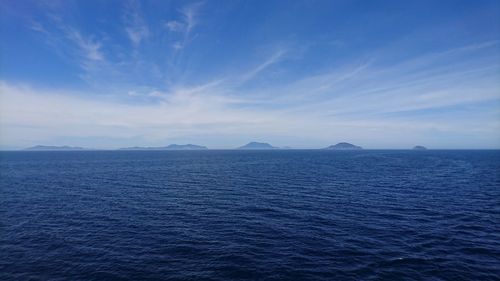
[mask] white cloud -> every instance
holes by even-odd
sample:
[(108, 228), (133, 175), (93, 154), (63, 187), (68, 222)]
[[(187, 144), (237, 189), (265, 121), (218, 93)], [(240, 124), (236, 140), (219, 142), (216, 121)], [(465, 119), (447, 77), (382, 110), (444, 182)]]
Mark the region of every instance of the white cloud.
[(125, 30), (129, 38), (135, 45), (139, 45), (143, 41), (148, 38), (150, 34), (149, 29), (144, 19), (141, 14), (140, 3), (137, 1), (131, 1), (126, 5), (125, 10), (124, 18), (125, 24)]
[(202, 2), (198, 2), (200, 3), (196, 3), (186, 6), (180, 11), (184, 18), (186, 26), (186, 33), (189, 34), (192, 30), (198, 23), (198, 17), (199, 10), (202, 6)]
[(50, 19), (55, 18), (51, 24), (42, 25), (40, 22), (32, 21), (29, 27), (32, 30), (42, 35), (46, 44), (50, 46), (52, 51), (56, 53), (62, 58), (68, 62), (78, 64), (82, 70), (86, 71), (85, 77), (91, 71), (93, 71), (103, 65), (108, 63), (104, 54), (102, 41), (91, 35), (84, 34), (79, 30), (64, 22), (63, 18), (55, 15), (51, 14)]
[(70, 28), (66, 28), (68, 38), (73, 41), (82, 52), (87, 59), (93, 61), (100, 61), (104, 59), (104, 56), (101, 51), (101, 47), (102, 47), (101, 43), (95, 41), (89, 38), (83, 37), (80, 32), (74, 29)]
[(185, 30), (185, 24), (181, 22), (173, 20), (174, 21), (169, 21), (165, 23), (165, 27), (170, 31), (175, 32), (179, 32)]
[(172, 47), (177, 50), (182, 49), (183, 47), (183, 46), (182, 42), (176, 42), (172, 44)]
[[(234, 101), (216, 93), (206, 93), (200, 94), (198, 89), (179, 89), (175, 92), (168, 95), (159, 91), (150, 92), (150, 96), (162, 97), (162, 103), (142, 105), (131, 105), (105, 99), (85, 98), (81, 93), (77, 95), (61, 91), (53, 91), (37, 90), (24, 86), (15, 86), (2, 82), (0, 86), (2, 105), (2, 127), (5, 128), (11, 125), (15, 125), (19, 128), (34, 128), (38, 131), (42, 130), (46, 133), (45, 137), (51, 135), (77, 135), (82, 136), (96, 134), (126, 136), (132, 136), (138, 134), (159, 134), (167, 136), (180, 130), (189, 131), (189, 127), (201, 124), (228, 123), (259, 123), (269, 119), (261, 114), (256, 114), (249, 110), (232, 110), (228, 105)], [(14, 136), (14, 134), (7, 133), (7, 135)]]
[(46, 30), (41, 23), (34, 21), (33, 21), (30, 26), (29, 26), (31, 30), (46, 34), (47, 32)]
[(258, 65), (254, 68), (242, 75), (240, 79), (241, 82), (245, 82), (251, 80), (263, 71), (269, 67), (279, 62), (282, 58), (285, 53), (285, 50), (280, 50), (278, 51), (277, 51), (270, 57), (265, 61)]
[(184, 6), (179, 12), (182, 17), (180, 20), (171, 20), (165, 23), (165, 27), (172, 32), (178, 32), (182, 33), (182, 39), (172, 44), (172, 47), (176, 50), (180, 50), (184, 48), (192, 39), (191, 32), (198, 23), (199, 21), (198, 16), (200, 7), (201, 8), (202, 4), (201, 2)]

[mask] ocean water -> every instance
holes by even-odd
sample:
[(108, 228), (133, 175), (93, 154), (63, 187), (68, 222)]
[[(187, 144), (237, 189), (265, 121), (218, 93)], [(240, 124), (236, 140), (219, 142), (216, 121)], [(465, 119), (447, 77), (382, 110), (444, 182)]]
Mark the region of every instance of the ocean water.
[(347, 151), (289, 150), (285, 151), (95, 151), (69, 152), (0, 152), (0, 280), (500, 280), (500, 151)]

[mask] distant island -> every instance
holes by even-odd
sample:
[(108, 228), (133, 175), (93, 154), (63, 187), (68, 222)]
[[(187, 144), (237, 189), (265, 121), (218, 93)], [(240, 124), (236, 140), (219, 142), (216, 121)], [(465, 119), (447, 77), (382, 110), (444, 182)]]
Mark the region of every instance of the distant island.
[(325, 148), (325, 149), (334, 150), (359, 150), (363, 148), (359, 146), (358, 146), (348, 143), (345, 142), (341, 142), (336, 144)]
[(41, 145), (37, 145), (32, 147), (30, 147), (23, 150), (38, 151), (64, 151), (79, 150), (83, 150), (86, 149), (81, 147), (65, 146), (51, 146)]
[[(209, 150), (206, 146), (191, 144), (171, 144), (166, 146), (152, 147), (140, 147), (142, 146), (127, 147), (115, 149), (107, 149), (110, 150), (172, 150)], [(74, 146), (62, 145), (64, 146), (44, 145), (36, 145), (32, 147), (21, 149), (27, 151), (79, 151), (83, 150), (88, 151), (101, 150), (103, 149), (97, 149)], [(240, 150), (265, 150), (278, 149), (287, 150), (294, 149), (288, 146), (276, 147), (268, 143), (252, 141), (240, 147), (234, 148)], [(331, 145), (321, 149), (328, 150), (360, 150), (364, 148), (347, 142), (341, 142), (334, 145)], [(427, 147), (420, 145), (415, 145), (412, 150), (424, 151), (429, 149)]]
[(176, 144), (170, 144), (170, 145), (162, 147), (131, 147), (121, 148), (118, 150), (202, 150), (209, 149), (205, 146), (203, 146), (191, 144), (186, 144), (182, 145)]
[(267, 143), (255, 142), (251, 142), (247, 144), (238, 148), (238, 149), (249, 150), (253, 149), (257, 150), (262, 149), (277, 149), (277, 147), (275, 147)]
[(427, 150), (427, 148), (423, 146), (418, 145), (414, 147), (413, 146), (413, 150)]

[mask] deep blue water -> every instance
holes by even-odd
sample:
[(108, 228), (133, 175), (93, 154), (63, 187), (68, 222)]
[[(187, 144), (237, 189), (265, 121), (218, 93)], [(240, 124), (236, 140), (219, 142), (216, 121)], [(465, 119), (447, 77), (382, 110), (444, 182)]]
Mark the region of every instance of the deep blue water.
[(500, 151), (291, 151), (170, 151), (0, 152), (0, 280), (500, 280)]

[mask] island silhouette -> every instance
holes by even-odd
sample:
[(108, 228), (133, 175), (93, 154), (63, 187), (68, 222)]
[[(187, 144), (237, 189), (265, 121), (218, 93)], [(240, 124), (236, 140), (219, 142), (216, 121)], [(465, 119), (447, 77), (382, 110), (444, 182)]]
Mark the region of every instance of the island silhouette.
[(270, 143), (254, 142), (250, 142), (247, 144), (237, 148), (238, 149), (249, 150), (254, 149), (258, 150), (259, 149), (278, 149), (278, 147), (275, 147), (269, 144)]
[(419, 145), (418, 145), (414, 147), (413, 146), (413, 150), (427, 150), (427, 148), (423, 146)]
[(336, 144), (325, 148), (325, 149), (332, 150), (360, 150), (363, 148), (359, 146), (358, 146), (345, 142), (341, 142)]
[(62, 150), (66, 151), (77, 150), (84, 150), (86, 149), (82, 147), (70, 146), (65, 145), (63, 146), (55, 146), (41, 145), (37, 145), (32, 147), (26, 148), (23, 150), (40, 151), (58, 151)]
[[(193, 144), (168, 144), (170, 145), (155, 147), (144, 147), (140, 146), (126, 147), (110, 150), (205, 150), (210, 149), (205, 146)], [(84, 148), (84, 147), (64, 145), (60, 146), (52, 145), (37, 145), (23, 149), (23, 150), (30, 151), (70, 151), (93, 150), (102, 150), (100, 149)], [(282, 147), (277, 147), (265, 142), (260, 142), (252, 141), (244, 145), (233, 149), (242, 150), (271, 150), (278, 149), (289, 150), (294, 148), (286, 146)], [(324, 150), (360, 150), (364, 148), (347, 142), (339, 142), (339, 143), (322, 148)], [(428, 150), (425, 146), (417, 145), (412, 148), (412, 150)]]

